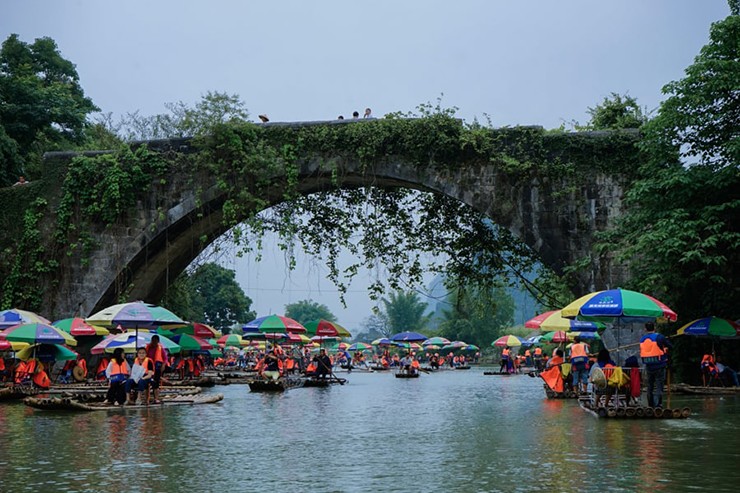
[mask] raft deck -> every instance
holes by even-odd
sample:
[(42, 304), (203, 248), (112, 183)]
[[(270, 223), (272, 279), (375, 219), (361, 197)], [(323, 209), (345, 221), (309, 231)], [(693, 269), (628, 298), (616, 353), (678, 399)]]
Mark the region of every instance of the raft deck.
[(305, 385), (306, 379), (302, 378), (288, 377), (282, 377), (275, 381), (264, 379), (252, 379), (248, 384), (251, 392), (281, 392), (292, 389), (302, 387)]
[(687, 407), (681, 408), (654, 408), (643, 406), (635, 406), (601, 407), (595, 408), (588, 397), (584, 399), (579, 399), (579, 404), (582, 409), (593, 416), (599, 418), (632, 419), (685, 419), (689, 417), (691, 413), (691, 409)]
[(186, 405), (207, 404), (219, 402), (224, 398), (223, 394), (199, 394), (197, 395), (186, 395), (162, 396), (160, 404), (148, 404), (139, 403), (132, 405), (113, 405), (102, 402), (82, 402), (75, 399), (64, 397), (45, 398), (27, 397), (23, 402), (28, 406), (36, 409), (47, 410), (95, 411), (121, 410), (136, 409), (143, 409), (167, 407), (177, 405)]

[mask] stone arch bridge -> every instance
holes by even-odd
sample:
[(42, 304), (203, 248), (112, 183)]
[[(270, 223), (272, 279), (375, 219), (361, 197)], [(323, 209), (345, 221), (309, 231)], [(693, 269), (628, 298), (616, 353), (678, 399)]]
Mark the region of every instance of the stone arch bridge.
[[(590, 266), (578, 279), (575, 289), (583, 291), (611, 287), (623, 281), (626, 272), (607, 257), (593, 256), (594, 235), (610, 226), (622, 213), (623, 192), (638, 159), (635, 144), (638, 135), (628, 132), (547, 133), (537, 126), (490, 130), (503, 145), (492, 153), (515, 154), (510, 148), (511, 136), (523, 136), (516, 144), (538, 146), (542, 160), (564, 164), (568, 173), (537, 173), (537, 161), (523, 179), (494, 158), (484, 159), (460, 146), (457, 155), (446, 156), (455, 166), (418, 165), (398, 147), (393, 154), (361, 163), (361, 158), (344, 148), (331, 148), (299, 156), (298, 192), (306, 195), (336, 187), (324, 165), (329, 160), (341, 170), (341, 187), (376, 186), (391, 189), (401, 187), (443, 194), (456, 199), (483, 213), (501, 227), (508, 228), (538, 254), (544, 264), (558, 272), (584, 258), (591, 258)], [(171, 282), (212, 242), (227, 230), (223, 220), (224, 195), (209, 175), (200, 175), (194, 180), (186, 168), (168, 175), (166, 185), (153, 187), (139, 198), (136, 210), (123, 224), (93, 226), (89, 232), (96, 246), (84, 259), (74, 252), (67, 268), (44, 294), (44, 312), (56, 317), (78, 313), (85, 316), (119, 300), (123, 292), (128, 299), (158, 300)], [(374, 123), (347, 121), (260, 125), (264, 133), (281, 132), (286, 135), (308, 128), (336, 128), (347, 125), (370, 125)], [(187, 153), (194, 151), (188, 138), (140, 143), (166, 155), (172, 151)], [(45, 168), (61, 170), (56, 176), (59, 181), (76, 153), (61, 152), (45, 155)], [(267, 187), (261, 191), (271, 205), (283, 201), (281, 187)], [(56, 198), (48, 197), (52, 209)]]

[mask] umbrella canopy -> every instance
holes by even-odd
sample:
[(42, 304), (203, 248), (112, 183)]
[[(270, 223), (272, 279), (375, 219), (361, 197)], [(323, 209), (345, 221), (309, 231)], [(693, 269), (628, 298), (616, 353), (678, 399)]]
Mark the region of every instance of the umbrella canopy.
[(369, 344), (363, 342), (359, 342), (353, 344), (349, 346), (348, 351), (358, 351), (371, 350), (373, 347)]
[(217, 339), (217, 344), (222, 347), (240, 347), (248, 345), (248, 341), (243, 339), (241, 335), (235, 334), (227, 334)]
[(28, 311), (15, 308), (0, 311), (0, 330), (8, 328), (16, 325), (34, 323), (41, 323), (51, 325), (51, 322), (47, 319), (33, 312)]
[(462, 341), (454, 341), (444, 346), (443, 345), (442, 350), (455, 350), (464, 348), (469, 345), (468, 344)]
[(561, 316), (561, 310), (555, 310), (546, 312), (535, 317), (525, 322), (525, 328), (536, 329), (547, 331), (594, 331), (604, 329), (605, 325), (601, 323), (592, 321), (584, 321), (565, 318)]
[(730, 320), (711, 316), (692, 321), (680, 328), (677, 333), (679, 335), (690, 335), (702, 337), (708, 337), (713, 336), (725, 338), (736, 337), (740, 336), (740, 324)]
[(72, 318), (68, 318), (56, 321), (52, 325), (66, 332), (75, 337), (82, 336), (106, 336), (110, 333), (106, 328), (89, 324), (84, 319), (77, 317)]
[(409, 350), (418, 351), (423, 349), (422, 345), (418, 344), (419, 343), (401, 342), (396, 342), (395, 344), (397, 347), (404, 348)]
[(432, 345), (443, 346), (451, 343), (449, 340), (443, 337), (433, 337), (426, 340), (421, 344), (424, 346)]
[(442, 348), (441, 347), (441, 346), (436, 345), (433, 344), (431, 345), (422, 346), (425, 351), (436, 351)]
[(106, 308), (96, 313), (85, 319), (86, 323), (108, 327), (114, 327), (119, 325), (124, 328), (153, 329), (160, 327), (166, 329), (185, 326), (188, 324), (170, 311), (162, 307), (150, 304), (140, 301), (132, 302), (114, 305)]
[(467, 351), (478, 351), (480, 348), (478, 346), (471, 344), (468, 345), (461, 349)]
[(522, 345), (525, 346), (531, 346), (539, 343), (542, 338), (541, 334), (536, 336), (532, 336), (527, 338), (523, 340)]
[(420, 342), (424, 341), (428, 339), (428, 337), (420, 333), (416, 332), (402, 332), (392, 336), (390, 339), (395, 342)]
[(205, 339), (221, 337), (223, 334), (219, 331), (203, 323), (191, 323), (185, 326), (173, 328), (170, 330), (175, 334), (185, 334), (197, 337), (203, 339)]
[(344, 327), (337, 323), (322, 319), (309, 322), (305, 324), (307, 330), (307, 334), (311, 335), (327, 337), (351, 337), (351, 333)]
[(491, 345), (499, 347), (514, 347), (522, 345), (522, 339), (516, 336), (512, 335), (505, 335), (494, 341)]
[(0, 340), (0, 352), (5, 351), (18, 351), (23, 349), (29, 346), (29, 344), (25, 342), (15, 342), (4, 340)]
[(201, 351), (213, 349), (213, 345), (212, 345), (205, 340), (201, 338), (187, 334), (180, 334), (174, 336), (172, 340), (179, 345), (182, 351)]
[(308, 330), (302, 324), (290, 318), (273, 314), (258, 318), (244, 325), (242, 328), (244, 332), (252, 331), (256, 331), (268, 333), (283, 333), (287, 332), (296, 333), (304, 333)]
[(571, 332), (567, 332), (569, 340), (574, 340), (575, 337), (579, 337), (582, 340), (601, 340), (601, 337), (598, 332), (586, 331), (584, 332), (575, 331)]
[(8, 341), (23, 342), (31, 344), (64, 344), (74, 346), (77, 344), (76, 340), (69, 334), (51, 325), (40, 323), (31, 323), (27, 324), (16, 325), (7, 329), (0, 334), (0, 339), (4, 339)]
[[(112, 334), (108, 336), (90, 350), (92, 354), (112, 353), (117, 348), (123, 348), (125, 353), (132, 354), (136, 352), (138, 348), (144, 347), (151, 342), (152, 337), (157, 334), (149, 332), (126, 332), (118, 334)], [(171, 353), (176, 353), (180, 352), (180, 346), (168, 338), (162, 335), (158, 335), (161, 346)]]
[(389, 346), (395, 344), (390, 339), (386, 338), (379, 338), (371, 342), (371, 345), (376, 346)]
[(16, 353), (16, 357), (24, 361), (26, 361), (32, 358), (36, 358), (43, 362), (75, 360), (79, 354), (64, 346), (56, 344), (34, 344), (27, 347)]
[(611, 290), (593, 292), (574, 301), (561, 310), (561, 315), (566, 318), (577, 318), (586, 320), (599, 319), (609, 319), (626, 322), (646, 322), (661, 318), (674, 322), (677, 318), (676, 313), (660, 301), (646, 294), (619, 288)]
[(288, 337), (287, 342), (294, 344), (308, 345), (314, 343), (309, 337), (304, 334), (288, 333), (287, 335)]
[(568, 334), (564, 331), (555, 331), (544, 334), (540, 340), (541, 342), (556, 343), (560, 343), (569, 341)]

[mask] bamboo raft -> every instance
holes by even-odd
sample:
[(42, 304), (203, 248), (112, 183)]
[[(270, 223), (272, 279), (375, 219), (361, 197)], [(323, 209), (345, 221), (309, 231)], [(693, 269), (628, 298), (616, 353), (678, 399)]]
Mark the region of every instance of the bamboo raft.
[(692, 386), (683, 383), (671, 385), (670, 390), (678, 394), (701, 395), (740, 395), (740, 387), (714, 387)]
[(456, 370), (470, 370), (471, 368), (471, 366), (467, 365), (463, 366), (459, 366), (454, 368)]
[(634, 406), (603, 407), (594, 408), (589, 399), (579, 399), (579, 404), (582, 409), (593, 416), (600, 418), (631, 419), (685, 419), (690, 416), (691, 412), (689, 407), (669, 409)]
[(292, 389), (302, 387), (305, 385), (306, 379), (302, 378), (282, 377), (276, 381), (261, 379), (252, 379), (248, 384), (251, 392), (281, 392)]
[(389, 371), (390, 369), (390, 367), (385, 367), (381, 365), (374, 365), (370, 367), (372, 368), (371, 369), (375, 371)]
[(337, 377), (329, 379), (325, 379), (315, 378), (310, 377), (305, 380), (303, 387), (328, 387), (334, 384), (344, 385), (347, 381), (347, 379)]
[(102, 402), (83, 402), (69, 397), (47, 398), (27, 397), (23, 402), (28, 406), (36, 409), (47, 410), (95, 411), (99, 411), (129, 409), (143, 409), (167, 407), (177, 405), (185, 405), (208, 404), (219, 402), (224, 398), (223, 394), (210, 394), (206, 395), (184, 395), (162, 396), (162, 402), (158, 404), (113, 405)]
[(561, 393), (553, 391), (547, 384), (543, 384), (543, 385), (547, 399), (574, 399), (579, 397), (575, 391), (567, 390)]
[(505, 372), (491, 371), (485, 371), (484, 370), (483, 375), (487, 375), (489, 376), (493, 375), (498, 376), (509, 376), (518, 375), (515, 373), (511, 373), (504, 371)]
[(396, 378), (419, 378), (420, 375), (419, 372), (415, 373), (411, 373), (399, 372), (394, 374)]

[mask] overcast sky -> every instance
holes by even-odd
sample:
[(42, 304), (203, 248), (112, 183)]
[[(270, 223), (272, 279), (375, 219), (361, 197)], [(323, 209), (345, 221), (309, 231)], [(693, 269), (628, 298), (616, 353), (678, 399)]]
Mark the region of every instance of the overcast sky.
[[(550, 129), (565, 122), (589, 120), (585, 110), (613, 92), (628, 93), (650, 110), (659, 107), (662, 85), (679, 78), (708, 39), (710, 24), (730, 14), (726, 0), (514, 0), (336, 0), (204, 1), (0, 0), (0, 37), (16, 33), (26, 42), (47, 35), (56, 41), (63, 56), (75, 63), (85, 92), (104, 111), (119, 115), (138, 110), (145, 115), (165, 112), (164, 103), (178, 101), (194, 104), (207, 90), (240, 94), (253, 116), (266, 112), (272, 121), (327, 120), (370, 106), (377, 117), (392, 111), (414, 109), (419, 103), (436, 100), (443, 92), (443, 106), (459, 106), (458, 115), (467, 120), (488, 114), (494, 126), (536, 124)], [(324, 272), (315, 262), (303, 261), (298, 271), (288, 275), (281, 256), (269, 245), (264, 263), (255, 265), (252, 259), (225, 262), (234, 269), (260, 315), (283, 310), (285, 303), (311, 298), (328, 305), (350, 331), (367, 316), (371, 305), (361, 284), (353, 286), (347, 311), (339, 306), (334, 289), (322, 281)]]

